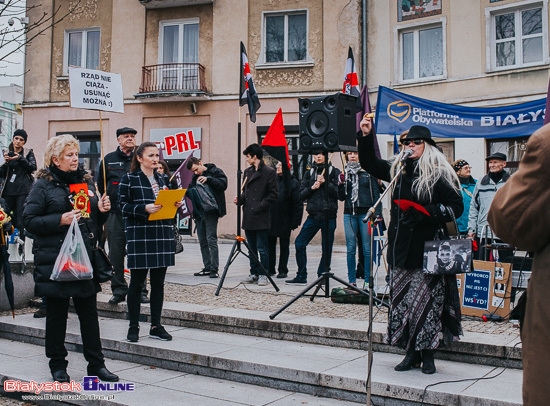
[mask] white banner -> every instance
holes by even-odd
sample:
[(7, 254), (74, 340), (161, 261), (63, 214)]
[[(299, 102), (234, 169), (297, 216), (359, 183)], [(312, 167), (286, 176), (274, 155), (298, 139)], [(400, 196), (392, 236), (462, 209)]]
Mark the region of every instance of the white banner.
[(106, 111), (124, 113), (124, 107), (121, 75), (97, 70), (93, 70), (73, 67), (69, 67), (70, 106), (76, 108)]

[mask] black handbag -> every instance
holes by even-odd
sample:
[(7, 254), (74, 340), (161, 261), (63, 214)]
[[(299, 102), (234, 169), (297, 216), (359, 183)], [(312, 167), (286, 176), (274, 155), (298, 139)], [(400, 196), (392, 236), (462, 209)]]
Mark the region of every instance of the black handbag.
[(111, 280), (114, 274), (114, 269), (107, 255), (103, 249), (97, 246), (93, 248), (92, 262), (93, 272), (93, 279), (100, 283), (107, 282)]
[(183, 238), (182, 237), (179, 233), (177, 226), (174, 225), (174, 233), (176, 246), (175, 247), (175, 254), (178, 254), (184, 251), (183, 243), (182, 242)]

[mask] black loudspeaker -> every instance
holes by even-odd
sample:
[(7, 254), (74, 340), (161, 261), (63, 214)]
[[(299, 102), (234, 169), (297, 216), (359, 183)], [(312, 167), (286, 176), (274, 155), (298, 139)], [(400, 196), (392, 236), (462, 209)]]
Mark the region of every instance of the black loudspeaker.
[(340, 93), (332, 95), (306, 99), (298, 98), (300, 115), (299, 126), (299, 153), (309, 153), (312, 151), (327, 151), (331, 152), (356, 150), (356, 96)]

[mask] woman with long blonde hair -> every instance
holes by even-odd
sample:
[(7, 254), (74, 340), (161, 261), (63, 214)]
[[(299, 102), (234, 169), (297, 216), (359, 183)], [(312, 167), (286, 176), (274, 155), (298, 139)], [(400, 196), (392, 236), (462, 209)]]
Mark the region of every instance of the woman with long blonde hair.
[(391, 217), (388, 232), (388, 261), (391, 276), (387, 342), (406, 350), (405, 359), (394, 368), (398, 371), (404, 371), (422, 365), (422, 372), (428, 374), (435, 373), (434, 352), (441, 344), (455, 340), (462, 334), (460, 320), (460, 307), (455, 276), (428, 275), (422, 272), (424, 243), (434, 239), (444, 224), (461, 215), (463, 207), (459, 181), (456, 174), (433, 140), (429, 129), (418, 125), (412, 126), (401, 140), (403, 147), (399, 154), (387, 160), (377, 159), (374, 150), (374, 139), (371, 133), (372, 125), (370, 118), (364, 118), (361, 123), (362, 136), (358, 141), (360, 163), (362, 167), (374, 177), (388, 182), (397, 174), (402, 163), (405, 168), (398, 177), (392, 190), (390, 213)]

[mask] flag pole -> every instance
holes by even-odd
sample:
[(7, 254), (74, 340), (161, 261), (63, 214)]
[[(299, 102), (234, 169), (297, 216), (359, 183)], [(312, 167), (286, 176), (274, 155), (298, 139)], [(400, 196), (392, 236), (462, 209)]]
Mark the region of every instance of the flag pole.
[(106, 172), (104, 158), (104, 144), (103, 140), (102, 121), (101, 110), (98, 110), (99, 114), (100, 134), (101, 154), (101, 158), (100, 162), (104, 162), (103, 163), (102, 167), (103, 173), (104, 190), (106, 194), (106, 190), (107, 192), (106, 183)]
[(238, 198), (237, 203), (237, 237), (241, 236), (241, 205), (240, 196), (242, 191), (241, 188), (241, 178), (242, 174), (241, 167), (241, 125), (242, 127), (241, 120), (241, 112), (242, 106), (239, 105), (238, 120), (237, 154), (237, 194)]

